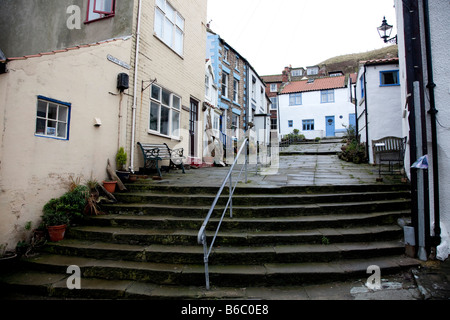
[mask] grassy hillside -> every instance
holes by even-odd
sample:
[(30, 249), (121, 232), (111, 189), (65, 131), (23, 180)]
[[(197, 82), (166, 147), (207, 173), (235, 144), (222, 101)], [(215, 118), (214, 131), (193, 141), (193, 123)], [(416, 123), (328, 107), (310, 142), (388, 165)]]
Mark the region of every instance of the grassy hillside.
[(349, 54), (335, 57), (326, 60), (318, 64), (320, 66), (326, 65), (328, 71), (343, 71), (345, 74), (357, 72), (360, 61), (363, 61), (377, 59), (383, 59), (387, 58), (398, 57), (398, 45), (393, 45), (388, 47), (362, 53)]

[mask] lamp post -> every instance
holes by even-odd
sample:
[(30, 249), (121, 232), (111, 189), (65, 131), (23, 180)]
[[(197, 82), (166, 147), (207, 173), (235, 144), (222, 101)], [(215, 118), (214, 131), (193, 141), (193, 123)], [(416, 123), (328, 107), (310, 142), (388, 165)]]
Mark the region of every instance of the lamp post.
[(397, 44), (398, 43), (397, 38), (397, 36), (394, 37), (389, 39), (393, 29), (393, 26), (388, 24), (386, 19), (384, 16), (381, 26), (377, 28), (378, 32), (380, 36), (384, 41), (386, 43), (390, 42), (393, 43)]

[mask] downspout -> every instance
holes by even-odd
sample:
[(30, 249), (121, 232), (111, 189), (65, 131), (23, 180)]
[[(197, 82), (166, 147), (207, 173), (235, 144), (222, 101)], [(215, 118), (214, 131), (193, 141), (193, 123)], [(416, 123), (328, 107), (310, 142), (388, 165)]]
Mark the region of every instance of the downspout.
[(142, 4), (142, 0), (139, 0), (138, 12), (137, 19), (136, 44), (135, 51), (135, 56), (134, 79), (134, 92), (133, 96), (132, 117), (131, 142), (130, 151), (130, 171), (134, 173), (134, 160), (135, 140), (136, 118), (137, 91), (138, 79), (139, 53), (140, 47), (140, 38), (141, 20)]
[(429, 4), (428, 0), (423, 0), (425, 32), (426, 50), (427, 62), (428, 82), (427, 87), (429, 91), (430, 107), (429, 113), (431, 118), (432, 149), (433, 167), (434, 212), (434, 232), (435, 236), (431, 238), (432, 246), (438, 246), (441, 241), (440, 215), (439, 186), (439, 165), (438, 156), (437, 133), (437, 121), (436, 116), (438, 112), (436, 108), (435, 95), (434, 87), (435, 89), (436, 85), (434, 81), (431, 40), (431, 34), (429, 10)]
[(367, 102), (368, 98), (367, 85), (366, 75), (367, 67), (368, 66), (364, 65), (364, 91), (365, 95), (364, 99), (365, 107), (365, 120), (366, 140), (366, 152), (367, 158), (370, 158), (369, 147), (369, 138), (368, 119), (368, 104)]

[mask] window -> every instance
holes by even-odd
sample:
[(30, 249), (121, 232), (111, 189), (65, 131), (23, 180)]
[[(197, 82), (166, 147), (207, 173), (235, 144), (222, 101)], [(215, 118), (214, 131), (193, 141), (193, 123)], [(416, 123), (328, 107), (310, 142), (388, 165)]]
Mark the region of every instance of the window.
[(164, 0), (157, 0), (156, 2), (154, 31), (157, 37), (160, 39), (168, 46), (180, 55), (183, 55), (184, 37), (184, 33), (185, 21), (183, 17), (170, 5), (168, 1)]
[(252, 77), (252, 98), (256, 103), (256, 78), (254, 77)]
[(305, 131), (314, 131), (314, 120), (303, 120), (302, 123), (302, 130)]
[(365, 86), (364, 77), (361, 77), (360, 80), (361, 94), (361, 98), (362, 100), (365, 96), (365, 92), (364, 88), (365, 90), (364, 84)]
[(224, 98), (228, 98), (228, 79), (229, 77), (227, 73), (223, 72), (222, 75), (222, 91), (221, 93)]
[(331, 103), (335, 102), (335, 91), (333, 90), (324, 90), (322, 91), (321, 92), (321, 103)]
[(238, 70), (239, 70), (239, 56), (236, 56), (235, 63), (235, 69)]
[(293, 120), (288, 120), (288, 127), (291, 128), (293, 127)]
[(236, 114), (233, 113), (232, 115), (232, 119), (231, 126), (232, 134), (233, 138), (239, 139), (239, 119), (240, 117)]
[(278, 127), (278, 123), (277, 119), (270, 119), (271, 123), (271, 130), (276, 130)]
[(319, 68), (317, 67), (310, 67), (308, 68), (307, 69), (307, 75), (317, 75), (319, 72)]
[(151, 93), (150, 112), (150, 119), (149, 130), (167, 136), (179, 137), (181, 102), (181, 98), (170, 92), (155, 85), (152, 85)]
[(105, 18), (113, 17), (115, 13), (115, 0), (89, 0), (88, 3), (87, 22), (89, 22)]
[(399, 71), (397, 70), (395, 71), (384, 71), (380, 72), (380, 86), (396, 86), (400, 85), (399, 78)]
[(226, 48), (224, 48), (224, 56), (223, 60), (226, 62), (228, 62), (229, 54), (229, 50)]
[(289, 105), (292, 106), (298, 105), (302, 105), (302, 94), (300, 93), (296, 93), (294, 94), (290, 94), (289, 101)]
[(36, 118), (36, 126), (35, 135), (39, 136), (48, 137), (64, 140), (69, 140), (69, 124), (71, 104), (47, 98), (42, 96), (38, 96)]
[(210, 77), (207, 75), (205, 75), (205, 95), (206, 97), (210, 97)]
[(292, 77), (296, 77), (304, 75), (303, 74), (301, 69), (297, 69), (299, 70), (292, 70), (291, 73)]
[(278, 87), (277, 84), (270, 84), (270, 92), (276, 92), (278, 91)]
[(271, 109), (273, 110), (277, 110), (278, 104), (278, 98), (276, 97), (272, 97), (271, 99), (270, 97), (271, 105)]
[(233, 102), (238, 103), (239, 84), (239, 81), (235, 79), (234, 81), (233, 88)]

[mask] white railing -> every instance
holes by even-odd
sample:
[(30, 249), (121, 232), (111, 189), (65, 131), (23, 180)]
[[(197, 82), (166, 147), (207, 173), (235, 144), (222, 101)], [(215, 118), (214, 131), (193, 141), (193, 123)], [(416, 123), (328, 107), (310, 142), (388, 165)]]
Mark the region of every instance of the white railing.
[[(241, 175), (245, 170), (245, 183), (247, 183), (248, 175), (247, 177), (248, 167), (248, 147), (249, 141), (247, 137), (243, 142), (241, 148), (237, 154), (233, 164), (230, 169), (221, 186), (205, 219), (198, 233), (198, 243), (203, 245), (205, 269), (206, 289), (210, 290), (209, 273), (209, 267), (208, 263), (211, 252), (222, 222), (228, 209), (229, 209), (231, 219), (233, 216), (233, 205), (232, 198), (237, 184), (240, 180)], [(208, 248), (206, 233), (206, 228), (211, 218), (213, 212), (224, 189), (228, 184), (229, 190), (228, 201), (224, 209), (214, 235)], [(245, 160), (233, 187), (232, 175), (238, 161), (243, 151), (245, 156)]]

